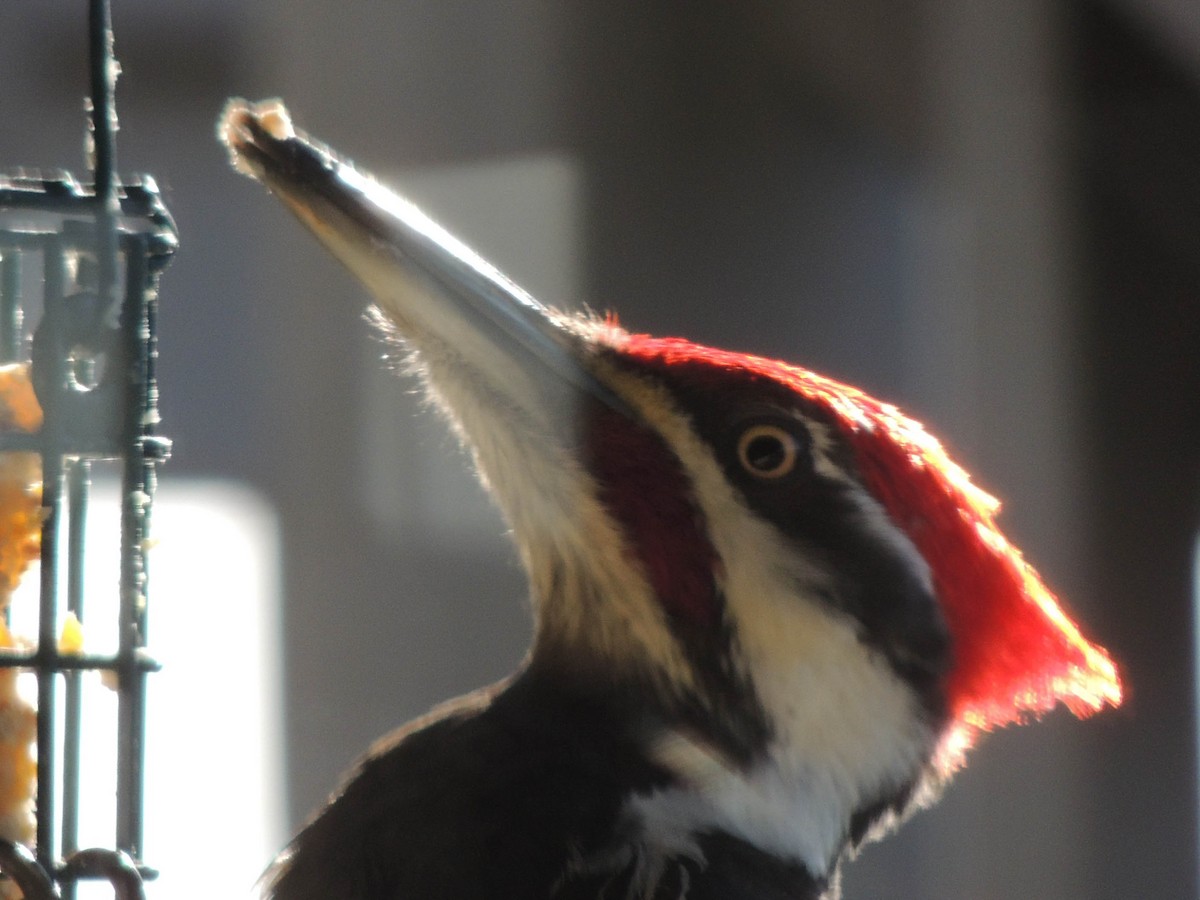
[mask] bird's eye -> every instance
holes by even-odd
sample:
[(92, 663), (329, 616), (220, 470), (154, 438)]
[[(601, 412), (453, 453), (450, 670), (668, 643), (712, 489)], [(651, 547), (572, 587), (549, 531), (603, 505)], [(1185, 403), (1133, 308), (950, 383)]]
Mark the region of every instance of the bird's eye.
[(789, 474), (795, 469), (800, 453), (800, 447), (794, 434), (779, 425), (769, 424), (756, 424), (745, 429), (740, 435), (737, 446), (738, 460), (745, 471), (758, 478), (765, 479), (780, 478)]

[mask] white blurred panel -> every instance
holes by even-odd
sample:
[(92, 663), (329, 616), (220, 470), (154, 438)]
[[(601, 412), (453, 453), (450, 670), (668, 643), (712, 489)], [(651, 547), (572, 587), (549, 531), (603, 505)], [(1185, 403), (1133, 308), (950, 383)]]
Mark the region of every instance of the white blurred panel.
[[(165, 667), (150, 676), (146, 746), (145, 860), (162, 873), (147, 889), (149, 899), (174, 900), (246, 896), (284, 839), (279, 640), (279, 536), (274, 513), (259, 495), (240, 485), (216, 481), (180, 481), (167, 479), (156, 493), (151, 525), (149, 650)], [(103, 686), (97, 673), (85, 675), (81, 776), (80, 846), (113, 846), (115, 814), (116, 694)], [(119, 565), (119, 496), (115, 485), (101, 480), (92, 491), (88, 516), (84, 637), (87, 652), (112, 652)], [(35, 634), (36, 569), (29, 573), (14, 604), (14, 632)], [(112, 898), (107, 885), (84, 884), (79, 898)]]

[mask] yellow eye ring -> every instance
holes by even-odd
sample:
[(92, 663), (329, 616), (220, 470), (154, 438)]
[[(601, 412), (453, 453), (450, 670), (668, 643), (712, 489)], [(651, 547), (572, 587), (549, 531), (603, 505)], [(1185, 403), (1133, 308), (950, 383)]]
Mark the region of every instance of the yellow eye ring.
[(740, 435), (737, 446), (738, 461), (746, 472), (755, 477), (763, 479), (776, 479), (786, 476), (794, 470), (799, 456), (799, 445), (794, 435), (784, 428), (774, 424), (758, 424), (749, 427)]

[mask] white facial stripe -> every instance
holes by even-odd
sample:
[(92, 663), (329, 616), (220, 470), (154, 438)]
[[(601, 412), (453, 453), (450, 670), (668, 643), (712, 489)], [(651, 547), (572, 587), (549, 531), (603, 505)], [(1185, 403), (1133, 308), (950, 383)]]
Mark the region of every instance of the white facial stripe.
[[(748, 771), (716, 765), (712, 752), (696, 746), (690, 754), (676, 742), (662, 760), (689, 781), (689, 787), (656, 793), (644, 799), (646, 814), (696, 830), (719, 828), (772, 852), (803, 862), (815, 876), (827, 874), (846, 837), (850, 816), (858, 809), (901, 788), (919, 772), (933, 742), (913, 693), (893, 674), (887, 663), (862, 645), (852, 623), (829, 612), (821, 602), (796, 594), (792, 579), (760, 578), (755, 572), (765, 560), (731, 566), (726, 591), (746, 669), (775, 732), (765, 758)], [(785, 572), (788, 565), (781, 561), (774, 570)]]
[[(719, 828), (777, 854), (804, 863), (815, 876), (827, 874), (845, 840), (853, 812), (906, 786), (921, 770), (934, 742), (915, 695), (882, 657), (862, 643), (856, 622), (830, 609), (819, 597), (829, 583), (828, 575), (781, 537), (775, 528), (748, 509), (726, 479), (711, 450), (697, 436), (665, 391), (625, 373), (613, 372), (608, 376), (667, 441), (689, 472), (723, 567), (723, 587), (728, 616), (733, 621), (742, 674), (749, 678), (774, 730), (765, 758), (748, 770), (714, 763), (712, 751), (675, 742), (662, 760), (690, 784), (638, 798), (633, 805), (648, 827), (699, 830)], [(848, 480), (822, 446), (816, 454), (821, 473)], [(891, 536), (896, 530), (886, 520), (878, 523)], [(863, 503), (865, 518), (874, 514), (871, 504)], [(871, 499), (855, 484), (856, 496)]]

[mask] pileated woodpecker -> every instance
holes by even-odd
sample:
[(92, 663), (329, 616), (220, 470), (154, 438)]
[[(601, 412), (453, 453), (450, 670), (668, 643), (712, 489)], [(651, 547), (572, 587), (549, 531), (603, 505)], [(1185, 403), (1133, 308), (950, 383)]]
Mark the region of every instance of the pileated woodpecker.
[(411, 353), (412, 367), (466, 445), (508, 519), (531, 583), (536, 629), (528, 660), (508, 681), (448, 704), (380, 742), (291, 843), (266, 878), (265, 895), (276, 900), (754, 900), (836, 897), (839, 862), (868, 836), (880, 833), (939, 790), (978, 733), (1065, 704), (1079, 715), (1120, 703), (1120, 681), (1106, 653), (1083, 638), (1036, 574), (994, 526), (995, 505), (919, 424), (852, 387), (780, 362), (626, 332), (613, 321), (548, 311), (412, 206), (326, 147), (295, 130), (281, 103), (234, 100), (219, 125), (236, 165), (272, 190), (374, 294), (381, 322)]

